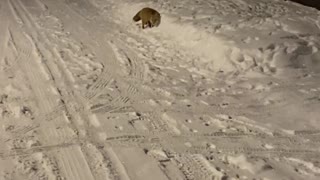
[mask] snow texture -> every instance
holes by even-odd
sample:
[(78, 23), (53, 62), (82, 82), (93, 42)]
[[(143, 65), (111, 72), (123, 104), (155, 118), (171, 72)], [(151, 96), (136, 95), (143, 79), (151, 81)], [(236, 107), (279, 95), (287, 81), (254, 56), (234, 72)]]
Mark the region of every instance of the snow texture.
[[(135, 180), (166, 179), (170, 180), (285, 179), (320, 179), (320, 172), (320, 14), (318, 10), (289, 1), (279, 0), (106, 0), (67, 0), (61, 1), (39, 0), (2, 0), (0, 4), (0, 141), (0, 180)], [(162, 15), (159, 27), (141, 29), (141, 22), (133, 22), (132, 17), (145, 6), (155, 9)]]

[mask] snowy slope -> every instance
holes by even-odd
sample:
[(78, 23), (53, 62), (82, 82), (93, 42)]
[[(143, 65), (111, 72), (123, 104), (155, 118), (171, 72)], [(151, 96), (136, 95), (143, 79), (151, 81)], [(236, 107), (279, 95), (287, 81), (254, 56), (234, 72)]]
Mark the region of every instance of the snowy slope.
[[(201, 1), (181, 0), (155, 0), (151, 1), (137, 0), (67, 0), (61, 1), (39, 0), (0, 0), (0, 142), (0, 179), (24, 180), (29, 179), (104, 180), (192, 179), (196, 180), (217, 179), (319, 179), (320, 173), (320, 110), (320, 50), (320, 11), (287, 1), (277, 0), (205, 0)], [(147, 6), (157, 9), (162, 17), (160, 27), (142, 30), (131, 19), (140, 9)]]

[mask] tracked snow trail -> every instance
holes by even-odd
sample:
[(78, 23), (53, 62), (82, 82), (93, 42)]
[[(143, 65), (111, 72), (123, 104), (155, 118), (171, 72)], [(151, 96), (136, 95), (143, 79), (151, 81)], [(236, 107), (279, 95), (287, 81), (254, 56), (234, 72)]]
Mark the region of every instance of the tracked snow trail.
[[(280, 53), (282, 48), (290, 52), (289, 45), (270, 41), (268, 48), (261, 50), (261, 60), (248, 47), (253, 37), (244, 39), (247, 45), (241, 46), (237, 40), (243, 38), (228, 32), (256, 26), (250, 17), (256, 12), (262, 20), (270, 13), (281, 15), (290, 7), (281, 3), (277, 6), (265, 1), (241, 0), (201, 1), (191, 2), (203, 10), (202, 14), (195, 13), (189, 18), (189, 11), (180, 11), (184, 14), (178, 22), (174, 9), (193, 8), (184, 1), (164, 1), (136, 3), (126, 1), (78, 0), (55, 1), (45, 0), (7, 0), (0, 2), (0, 126), (0, 142), (4, 144), (0, 149), (0, 176), (6, 179), (55, 179), (94, 180), (193, 179), (264, 179), (318, 179), (320, 174), (319, 166), (320, 130), (316, 117), (320, 90), (317, 84), (319, 75), (315, 66), (307, 65), (312, 71), (284, 69), (284, 74), (289, 71), (290, 77), (281, 76), (271, 62), (288, 57)], [(159, 28), (142, 31), (131, 22), (132, 15), (143, 6), (162, 7), (163, 21)], [(235, 27), (236, 22), (229, 18), (230, 23), (217, 25), (214, 32), (225, 30), (225, 34), (213, 34), (200, 23), (215, 14), (204, 15), (216, 7), (215, 12), (226, 17), (240, 9), (241, 25)], [(316, 33), (303, 36), (297, 35), (297, 49), (293, 48), (293, 58), (303, 51), (305, 56), (316, 61), (318, 44)], [(293, 25), (280, 19), (281, 36), (285, 37)], [(267, 13), (259, 9), (268, 5)], [(297, 72), (299, 78), (291, 76)], [(253, 12), (249, 11), (247, 7), (253, 8)], [(300, 118), (308, 121), (296, 121)], [(193, 26), (195, 21), (200, 26)]]
[[(36, 121), (35, 124), (41, 124), (33, 132), (37, 141), (25, 148), (32, 148), (30, 153), (31, 157), (26, 160), (23, 158), (17, 162), (17, 166), (22, 166), (22, 168), (27, 170), (23, 176), (31, 177), (39, 175), (49, 178), (60, 178), (57, 176), (64, 176), (68, 179), (94, 179), (91, 171), (77, 141), (72, 142), (77, 139), (74, 124), (75, 122), (69, 122), (71, 112), (68, 106), (71, 101), (65, 97), (70, 87), (68, 83), (73, 80), (70, 76), (66, 76), (65, 71), (59, 67), (62, 66), (57, 56), (47, 33), (42, 31), (40, 24), (35, 19), (36, 13), (43, 13), (46, 9), (41, 8), (38, 1), (30, 1), (26, 4), (18, 0), (7, 0), (4, 4), (10, 10), (10, 14), (14, 19), (9, 28), (10, 33), (12, 37), (11, 41), (16, 51), (16, 58), (21, 69), (25, 74), (31, 88), (35, 96), (38, 105)], [(40, 167), (39, 172), (32, 172), (27, 165), (27, 161), (36, 161), (36, 166), (48, 155), (40, 151), (40, 158), (32, 157), (33, 149), (42, 149), (46, 150), (46, 146), (55, 145), (58, 147), (62, 147), (60, 151), (50, 154), (57, 165), (52, 166), (50, 163)], [(59, 110), (62, 112), (61, 116), (54, 118), (52, 124), (48, 125), (47, 119), (52, 110), (58, 106), (62, 102), (63, 108)], [(70, 143), (71, 142), (71, 146), (61, 146), (60, 144)], [(34, 8), (38, 11), (30, 12), (30, 8)], [(56, 126), (59, 124), (63, 127), (58, 130)], [(59, 168), (59, 172), (55, 172), (53, 168)], [(16, 139), (10, 139), (10, 141), (16, 141)], [(19, 25), (22, 30), (19, 29)]]

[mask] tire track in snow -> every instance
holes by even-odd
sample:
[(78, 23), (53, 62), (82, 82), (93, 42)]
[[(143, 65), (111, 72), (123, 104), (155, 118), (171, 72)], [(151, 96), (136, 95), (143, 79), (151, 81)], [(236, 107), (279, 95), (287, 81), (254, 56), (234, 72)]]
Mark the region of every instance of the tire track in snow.
[[(10, 73), (14, 73), (18, 68), (18, 63), (16, 58), (11, 57), (12, 54), (14, 53), (18, 53), (18, 52), (14, 43), (12, 35), (8, 25), (6, 30), (7, 31), (2, 33), (5, 34), (4, 46), (2, 50), (0, 50), (0, 54), (3, 54), (4, 56), (5, 57), (0, 57), (0, 61), (2, 59), (3, 64), (4, 62), (5, 67), (4, 72), (9, 74)], [(5, 25), (4, 26), (5, 28)]]
[(91, 100), (95, 98), (101, 94), (110, 84), (114, 79), (112, 78), (108, 72), (107, 73), (105, 68), (104, 70), (101, 74), (97, 79), (96, 82), (91, 85), (84, 94), (84, 97), (90, 101)]
[[(106, 73), (102, 73), (99, 77), (97, 81), (91, 86), (87, 92), (86, 91), (85, 97), (90, 99), (91, 102), (94, 102), (108, 87), (110, 88), (113, 83), (117, 87), (112, 89), (114, 90), (118, 90), (119, 92), (116, 96), (112, 97), (112, 98), (111, 102), (108, 102), (104, 104), (100, 104), (92, 106), (91, 110), (96, 113), (99, 112), (109, 112), (120, 109), (130, 106), (129, 100), (131, 103), (131, 97), (135, 96), (137, 92), (137, 89), (136, 89), (132, 86), (122, 82), (123, 80), (116, 76), (124, 76), (115, 70), (106, 67), (110, 66), (113, 67), (118, 67), (118, 65), (113, 62), (111, 63), (113, 64), (105, 64), (104, 67), (105, 67), (104, 72)], [(113, 44), (109, 42), (109, 45), (112, 47)], [(113, 53), (117, 53), (114, 50)]]
[(0, 60), (1, 60), (5, 57), (3, 57), (5, 53), (4, 53), (5, 51), (8, 47), (9, 39), (10, 37), (8, 33), (8, 21), (7, 16), (5, 12), (7, 10), (4, 10), (2, 6), (3, 6), (1, 2), (0, 5), (0, 17), (4, 17), (5, 18), (4, 21), (1, 22), (0, 33), (2, 36), (0, 38), (0, 43), (1, 41), (0, 48)]
[[(19, 66), (24, 72), (33, 90), (33, 92), (37, 98), (40, 106), (39, 110), (45, 113), (50, 111), (51, 107), (55, 106), (55, 97), (51, 95), (51, 97), (47, 92), (46, 86), (42, 86), (47, 83), (47, 79), (45, 78), (43, 73), (40, 69), (38, 62), (36, 61), (38, 57), (35, 54), (35, 50), (30, 38), (26, 38), (28, 36), (17, 31), (14, 32), (12, 32), (14, 38), (19, 39), (19, 41), (14, 39), (17, 51), (18, 51), (16, 55)], [(34, 125), (29, 128), (24, 129), (15, 133), (18, 133), (14, 135), (13, 138), (23, 138), (26, 134), (21, 133), (26, 133), (33, 130), (38, 127), (36, 122)], [(15, 153), (15, 155), (19, 157), (21, 155), (25, 154), (25, 152)], [(38, 152), (31, 149), (26, 152), (27, 153), (33, 153)], [(45, 171), (44, 173), (47, 173), (48, 176), (50, 176), (50, 172)], [(24, 161), (22, 160), (18, 163), (23, 163)]]
[(14, 17), (16, 22), (21, 26), (24, 24), (22, 20), (19, 12), (16, 8), (15, 5), (14, 7), (11, 0), (7, 0), (8, 4), (13, 16)]
[[(115, 79), (116, 76), (122, 76), (124, 75), (117, 73), (118, 67), (120, 70), (119, 63), (111, 60), (110, 64), (105, 64), (104, 66), (104, 70), (105, 74), (103, 73), (99, 76), (98, 80), (89, 88), (89, 92), (86, 93), (85, 97), (90, 99), (94, 97), (96, 97), (101, 94), (101, 93), (107, 86), (111, 81), (115, 81), (117, 84), (117, 81), (121, 81), (124, 79)], [(137, 89), (132, 86), (127, 87), (125, 84), (124, 89), (120, 89), (122, 96), (123, 97), (114, 97), (114, 101), (113, 102), (109, 104), (105, 104), (105, 107), (109, 107), (120, 102), (126, 104), (128, 98), (126, 96), (131, 97), (135, 96), (135, 93), (137, 93)], [(132, 58), (125, 54), (126, 56), (129, 60), (126, 62), (130, 61), (131, 72), (138, 81), (143, 81), (144, 71), (144, 65), (140, 66), (139, 61), (135, 60), (136, 57)], [(77, 3), (80, 8), (74, 9), (76, 6), (72, 5), (68, 5), (74, 12), (78, 12), (76, 14), (80, 15), (84, 12), (87, 12), (86, 8), (85, 10), (80, 4), (82, 3)], [(108, 42), (111, 47), (122, 46), (120, 45), (116, 45), (111, 41)], [(113, 55), (114, 59), (118, 59), (116, 54), (117, 52), (114, 48)], [(100, 46), (106, 46), (100, 43), (100, 41), (96, 41), (96, 43)], [(99, 105), (92, 109), (98, 109), (96, 108), (102, 109), (102, 106)], [(116, 67), (117, 70), (108, 68), (109, 67)], [(134, 56), (131, 51), (130, 56)], [(122, 107), (116, 107), (116, 109), (117, 109)], [(103, 110), (99, 111), (103, 113)], [(73, 3), (69, 3), (67, 4), (71, 4)], [(92, 12), (88, 13), (92, 14)], [(97, 11), (97, 9), (94, 10)], [(69, 1), (72, 2), (74, 1)], [(130, 59), (135, 59), (133, 60)], [(99, 85), (101, 84), (102, 86)]]
[(75, 146), (78, 144), (74, 143), (61, 143), (63, 144), (58, 144), (42, 146), (35, 146), (31, 148), (25, 149), (14, 149), (9, 151), (11, 152), (0, 152), (0, 157), (1, 159), (5, 159), (14, 157), (19, 156), (25, 156), (34, 154), (40, 152), (57, 151), (60, 149), (69, 147), (70, 146)]
[[(21, 35), (14, 35), (15, 37), (18, 36), (19, 41), (16, 41), (18, 51), (22, 52), (18, 54), (26, 54), (21, 64), (23, 68), (28, 76), (36, 97), (38, 97), (40, 104), (41, 102), (39, 109), (45, 114), (49, 113), (58, 105), (57, 103), (59, 99), (56, 94), (49, 95), (47, 89), (48, 79), (44, 79), (42, 74), (38, 74), (44, 72), (39, 72), (34, 68), (40, 65), (39, 69), (43, 67), (41, 62), (35, 66), (34, 61), (30, 61), (31, 48), (32, 46), (33, 54), (36, 54), (38, 43), (37, 45), (34, 41), (35, 38), (38, 42), (43, 42), (45, 46), (50, 41), (42, 34), (36, 34), (40, 28), (32, 18), (32, 16), (20, 1), (13, 0), (8, 2), (14, 11), (14, 14), (18, 14), (20, 19), (25, 23), (27, 30), (31, 31), (33, 37), (25, 38)], [(81, 150), (79, 149), (72, 154), (73, 148), (68, 148), (64, 150), (63, 149), (63, 153), (59, 154), (58, 159), (65, 164), (68, 164), (73, 167), (77, 167), (74, 169), (63, 169), (65, 174), (68, 179), (81, 179), (88, 180), (93, 179), (93, 177)], [(58, 71), (54, 64), (48, 64), (44, 63), (46, 66), (47, 70), (53, 78), (50, 80), (54, 80), (62, 76), (60, 71)], [(58, 137), (62, 135), (60, 132), (54, 132)], [(79, 162), (83, 165), (83, 167), (77, 166)], [(29, 45), (23, 44), (21, 43), (26, 43), (30, 41)], [(59, 118), (63, 123), (63, 119)], [(37, 56), (38, 60), (41, 57)], [(27, 63), (25, 63), (27, 59)]]
[(1, 72), (3, 69), (3, 72), (8, 73), (13, 73), (14, 69), (15, 71), (16, 63), (16, 59), (12, 59), (12, 57), (10, 57), (10, 48), (12, 40), (9, 28), (8, 15), (6, 14), (8, 14), (6, 9), (0, 9), (0, 17), (5, 17), (5, 18), (1, 24), (0, 30), (0, 34), (4, 35), (0, 37), (0, 43), (1, 41), (0, 48), (0, 56)]
[[(129, 48), (121, 42), (114, 43), (110, 42), (110, 46), (111, 46), (117, 58), (123, 66), (127, 67), (125, 71), (129, 71), (127, 73), (130, 79), (131, 75), (133, 78), (133, 80), (137, 81), (137, 83), (141, 84), (144, 82), (145, 76), (144, 78), (145, 73), (144, 64), (134, 55), (136, 54), (132, 52), (130, 48)], [(123, 47), (124, 48), (119, 48), (119, 47)]]

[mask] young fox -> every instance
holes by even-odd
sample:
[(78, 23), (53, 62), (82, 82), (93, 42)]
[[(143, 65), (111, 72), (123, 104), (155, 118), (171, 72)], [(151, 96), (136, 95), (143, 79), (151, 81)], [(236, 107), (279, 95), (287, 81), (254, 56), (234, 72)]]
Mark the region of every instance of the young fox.
[(141, 9), (133, 18), (134, 21), (136, 22), (142, 20), (142, 29), (144, 29), (146, 24), (149, 28), (156, 26), (160, 26), (159, 25), (161, 21), (161, 18), (160, 13), (155, 10), (151, 8), (146, 7), (146, 8)]

